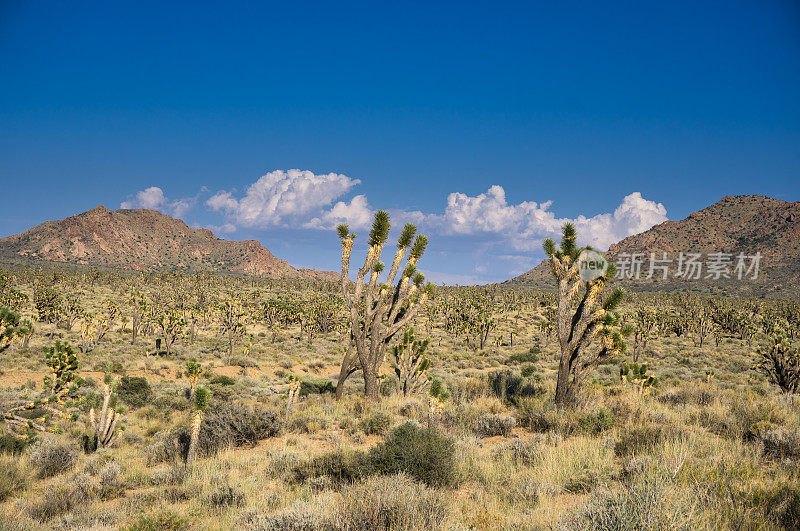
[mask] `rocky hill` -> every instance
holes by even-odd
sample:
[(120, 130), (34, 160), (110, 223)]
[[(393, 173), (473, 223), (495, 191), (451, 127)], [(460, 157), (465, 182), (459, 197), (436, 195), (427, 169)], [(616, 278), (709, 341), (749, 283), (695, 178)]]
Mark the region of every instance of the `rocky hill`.
[[(726, 196), (716, 203), (695, 213), (680, 221), (667, 221), (610, 246), (606, 256), (617, 263), (627, 262), (632, 254), (641, 254), (643, 262), (639, 279), (620, 279), (621, 283), (635, 290), (695, 290), (735, 294), (774, 295), (790, 295), (797, 292), (800, 285), (800, 202), (789, 202), (758, 195)], [(504, 283), (508, 285), (544, 287), (554, 287), (548, 263), (542, 262), (533, 269)], [(688, 279), (676, 276), (678, 258), (680, 253), (701, 253), (704, 266), (700, 279)], [(752, 273), (740, 281), (734, 271), (739, 253), (749, 256), (761, 253), (758, 279), (752, 280)], [(709, 277), (708, 261), (712, 253), (730, 253), (731, 279)], [(650, 254), (655, 253), (657, 258), (662, 258), (664, 252), (672, 261), (666, 281), (661, 270), (656, 270), (652, 279), (646, 279), (650, 266)]]
[(45, 222), (17, 235), (0, 238), (0, 257), (21, 258), (139, 270), (180, 270), (195, 271), (202, 270), (276, 278), (302, 277), (331, 279), (339, 277), (335, 272), (296, 269), (285, 261), (277, 258), (257, 241), (230, 241), (219, 239), (209, 230), (189, 228), (183, 221), (153, 210), (141, 209), (121, 209), (113, 212), (102, 205), (91, 210), (62, 220)]

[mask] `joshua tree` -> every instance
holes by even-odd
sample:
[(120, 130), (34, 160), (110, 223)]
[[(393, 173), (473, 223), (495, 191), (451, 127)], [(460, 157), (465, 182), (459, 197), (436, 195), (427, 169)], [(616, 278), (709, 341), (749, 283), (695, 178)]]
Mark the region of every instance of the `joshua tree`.
[(104, 380), (104, 395), (100, 418), (96, 418), (95, 409), (91, 408), (89, 413), (90, 423), (94, 432), (92, 437), (85, 440), (84, 446), (87, 451), (93, 451), (99, 448), (103, 448), (111, 446), (116, 439), (118, 434), (117, 427), (119, 416), (115, 409), (116, 395), (113, 390), (115, 386), (116, 382), (112, 380), (111, 375), (107, 373)]
[(166, 308), (157, 315), (156, 319), (156, 323), (160, 328), (167, 355), (170, 355), (172, 346), (177, 339), (181, 334), (185, 325), (185, 321), (178, 310), (171, 308)]
[(647, 394), (653, 386), (657, 384), (658, 380), (655, 378), (647, 374), (647, 365), (634, 362), (630, 364), (624, 361), (620, 369), (620, 378), (623, 383), (631, 382), (637, 386), (639, 394)]
[(62, 317), (60, 323), (67, 331), (71, 331), (75, 321), (83, 315), (84, 310), (77, 296), (73, 295), (68, 295), (62, 299), (60, 313)]
[(2, 307), (0, 310), (0, 353), (8, 348), (9, 348), (15, 336), (19, 335), (20, 317), (18, 313), (11, 310), (7, 307)]
[(228, 344), (228, 355), (232, 357), (234, 345), (238, 343), (242, 338), (246, 331), (244, 321), (246, 313), (240, 301), (229, 294), (225, 301), (219, 305), (220, 327), (220, 332), (226, 337)]
[(792, 347), (789, 332), (791, 325), (784, 320), (777, 320), (767, 336), (767, 344), (757, 350), (760, 360), (759, 368), (767, 377), (770, 382), (776, 384), (786, 393), (800, 393), (800, 351)]
[(193, 415), (189, 449), (187, 455), (186, 468), (190, 470), (196, 457), (199, 434), (201, 425), (206, 407), (210, 398), (211, 392), (205, 386), (201, 385), (196, 388), (194, 407), (194, 411)]
[(407, 328), (400, 344), (392, 348), (392, 366), (397, 376), (400, 392), (405, 396), (422, 390), (429, 382), (426, 373), (430, 366), (430, 361), (425, 352), (430, 342), (427, 338), (421, 342), (414, 338), (414, 328)]
[(58, 339), (53, 346), (44, 348), (46, 365), (51, 368), (51, 375), (44, 378), (45, 385), (49, 387), (50, 395), (50, 401), (59, 401), (68, 394), (74, 394), (79, 379), (76, 372), (78, 366), (77, 355), (69, 343), (61, 343)]
[(300, 390), (302, 385), (300, 379), (293, 376), (289, 386), (287, 401), (286, 412), (287, 419), (292, 416), (296, 408), (299, 397)]
[[(378, 375), (385, 358), (386, 347), (398, 331), (408, 324), (432, 290), (431, 283), (422, 288), (425, 276), (416, 271), (416, 264), (424, 253), (428, 238), (419, 234), (415, 240), (416, 226), (406, 223), (398, 240), (397, 249), (385, 281), (379, 285), (378, 278), (384, 268), (380, 258), (390, 230), (389, 213), (379, 210), (375, 215), (368, 242), (369, 246), (363, 266), (357, 271), (355, 283), (349, 280), (350, 261), (355, 235), (351, 233), (347, 225), (341, 224), (337, 229), (342, 245), (342, 261), (341, 286), (349, 313), (350, 329), (350, 345), (342, 363), (337, 389), (337, 397), (341, 396), (344, 383), (347, 377), (358, 369), (362, 371), (365, 383), (365, 394), (372, 399), (379, 399)], [(401, 270), (401, 264), (410, 246), (410, 255), (396, 283), (395, 278)]]
[(195, 394), (198, 381), (203, 372), (201, 364), (197, 360), (195, 357), (190, 360), (187, 360), (185, 364), (186, 366), (186, 376), (190, 384), (190, 402), (194, 404), (195, 398)]
[(20, 324), (16, 331), (17, 336), (22, 337), (22, 344), (21, 346), (23, 350), (28, 349), (30, 340), (35, 332), (34, 324), (28, 319), (24, 319)]
[(610, 263), (603, 276), (587, 282), (580, 278), (578, 258), (583, 249), (576, 247), (576, 230), (570, 222), (563, 225), (560, 249), (550, 237), (544, 243), (544, 249), (550, 259), (550, 264), (558, 286), (558, 298), (556, 326), (560, 350), (560, 357), (555, 400), (560, 407), (573, 401), (585, 380), (598, 364), (626, 350), (623, 337), (631, 333), (630, 327), (619, 328), (620, 316), (616, 310), (624, 296), (622, 290), (617, 288), (602, 302), (601, 296), (606, 286), (616, 274), (616, 268)]

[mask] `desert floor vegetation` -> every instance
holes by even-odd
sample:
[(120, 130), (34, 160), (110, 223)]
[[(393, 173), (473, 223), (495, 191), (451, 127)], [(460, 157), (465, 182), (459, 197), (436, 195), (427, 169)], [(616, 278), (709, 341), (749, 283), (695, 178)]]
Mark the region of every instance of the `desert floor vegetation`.
[(16, 329), (0, 354), (0, 529), (83, 528), (118, 529), (800, 529), (800, 398), (769, 361), (777, 356), (796, 364), (800, 312), (796, 302), (687, 294), (628, 294), (618, 307), (620, 327), (629, 326), (626, 352), (599, 361), (569, 405), (555, 405), (560, 350), (555, 322), (556, 295), (544, 291), (507, 289), (498, 286), (426, 288), (427, 299), (402, 330), (414, 328), (403, 347), (378, 364), (377, 390), (355, 370), (336, 399), (336, 388), (350, 336), (348, 309), (340, 284), (306, 280), (271, 280), (189, 273), (123, 273), (85, 269), (5, 269), (0, 280), (0, 305), (17, 314)]

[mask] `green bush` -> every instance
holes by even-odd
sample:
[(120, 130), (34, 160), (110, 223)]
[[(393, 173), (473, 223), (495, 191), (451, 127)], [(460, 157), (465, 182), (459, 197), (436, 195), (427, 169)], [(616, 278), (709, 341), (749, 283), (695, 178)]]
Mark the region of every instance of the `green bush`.
[(538, 360), (538, 354), (542, 351), (537, 347), (531, 347), (528, 351), (513, 354), (506, 360), (506, 364), (536, 363)]
[(382, 411), (376, 411), (363, 418), (360, 424), (360, 426), (363, 432), (368, 435), (385, 435), (391, 427), (393, 420), (392, 416)]
[(517, 404), (519, 400), (524, 398), (541, 396), (546, 391), (543, 387), (535, 385), (529, 382), (519, 374), (509, 369), (498, 371), (494, 371), (488, 375), (489, 385), (496, 396), (502, 400), (506, 400), (512, 403)]
[(30, 444), (29, 439), (21, 439), (8, 434), (0, 435), (0, 454), (19, 454)]
[(228, 386), (233, 385), (237, 382), (235, 379), (229, 376), (223, 375), (218, 375), (210, 379), (209, 383), (215, 385)]
[(384, 442), (372, 448), (369, 453), (369, 460), (374, 472), (388, 475), (404, 472), (429, 486), (444, 486), (454, 484), (455, 478), (454, 443), (450, 438), (440, 434), (433, 428), (423, 428), (411, 421), (393, 429)]
[(303, 483), (310, 479), (328, 477), (334, 484), (338, 486), (358, 480), (371, 474), (372, 468), (367, 457), (364, 452), (345, 449), (341, 449), (315, 456), (307, 461), (298, 464), (293, 467), (289, 475), (290, 481), (297, 483)]
[(320, 378), (306, 377), (301, 380), (300, 396), (305, 396), (312, 394), (334, 393), (336, 391), (332, 381), (327, 378)]
[(578, 418), (578, 424), (582, 432), (593, 435), (597, 435), (612, 427), (614, 423), (614, 418), (608, 410), (601, 408), (597, 412), (589, 413), (582, 415)]
[(116, 392), (119, 398), (124, 402), (132, 407), (136, 408), (144, 406), (152, 396), (152, 390), (145, 377), (139, 377), (123, 376), (117, 385)]

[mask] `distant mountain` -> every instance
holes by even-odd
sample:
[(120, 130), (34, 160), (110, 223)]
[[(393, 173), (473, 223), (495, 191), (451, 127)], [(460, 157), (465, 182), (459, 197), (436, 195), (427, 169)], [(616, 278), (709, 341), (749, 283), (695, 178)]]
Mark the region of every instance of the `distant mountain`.
[(157, 211), (144, 209), (121, 209), (113, 212), (102, 205), (91, 210), (62, 220), (45, 222), (17, 235), (0, 238), (0, 256), (139, 270), (179, 270), (196, 271), (201, 270), (277, 278), (306, 277), (310, 278), (338, 279), (338, 273), (305, 269), (298, 270), (285, 261), (277, 258), (257, 241), (230, 241), (219, 239), (208, 229), (192, 229), (182, 221)]
[[(628, 237), (610, 247), (606, 256), (613, 261), (621, 259), (621, 253), (641, 253), (645, 261), (640, 280), (626, 279), (618, 282), (635, 290), (647, 291), (658, 290), (692, 290), (762, 295), (789, 295), (798, 292), (800, 284), (800, 202), (789, 202), (758, 195), (726, 196), (716, 203), (695, 213), (680, 221), (666, 221), (642, 233)], [(703, 253), (703, 260), (707, 260), (709, 253), (733, 253), (733, 267), (739, 252), (749, 256), (761, 253), (759, 277), (755, 280), (722, 279), (706, 278), (708, 271), (704, 268), (701, 279), (689, 280), (672, 276), (677, 266), (677, 258), (679, 253)], [(548, 262), (544, 261), (533, 269), (503, 284), (546, 288), (554, 286)], [(653, 280), (644, 279), (649, 271), (649, 259), (651, 251), (659, 259), (665, 251), (674, 261), (669, 278), (663, 281), (661, 271), (656, 271)]]

